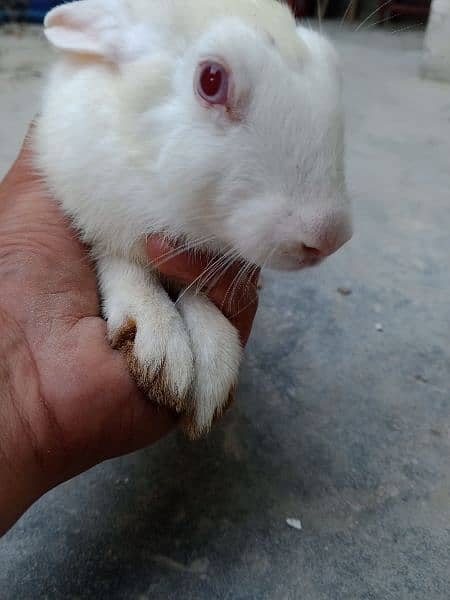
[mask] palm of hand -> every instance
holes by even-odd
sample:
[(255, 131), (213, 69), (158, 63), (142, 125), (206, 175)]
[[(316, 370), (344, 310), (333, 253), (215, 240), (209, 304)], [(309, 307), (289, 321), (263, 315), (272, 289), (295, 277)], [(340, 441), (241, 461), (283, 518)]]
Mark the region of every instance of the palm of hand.
[[(29, 166), (29, 152), (24, 149), (0, 188), (0, 276), (2, 292), (0, 298), (0, 329), (9, 332), (0, 342), (11, 368), (3, 366), (12, 387), (22, 389), (23, 394), (7, 395), (1, 409), (7, 412), (14, 421), (14, 439), (9, 443), (22, 455), (24, 444), (29, 444), (37, 466), (46, 472), (57, 473), (57, 479), (66, 478), (106, 458), (136, 449), (153, 442), (171, 429), (174, 418), (154, 407), (140, 395), (130, 377), (121, 355), (111, 349), (107, 341), (105, 323), (100, 317), (95, 275), (85, 250), (76, 238), (56, 206), (47, 196), (39, 181)], [(25, 405), (15, 405), (16, 397), (25, 397)]]

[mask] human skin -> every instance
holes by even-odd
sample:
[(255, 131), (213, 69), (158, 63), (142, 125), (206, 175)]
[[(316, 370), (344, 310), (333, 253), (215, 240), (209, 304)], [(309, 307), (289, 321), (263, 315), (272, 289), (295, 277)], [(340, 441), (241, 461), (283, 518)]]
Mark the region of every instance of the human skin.
[[(50, 198), (40, 178), (33, 169), (31, 151), (26, 143), (0, 187), (0, 535), (8, 530), (33, 502), (53, 487), (105, 460), (151, 445), (177, 427), (177, 417), (161, 407), (156, 406), (138, 390), (130, 377), (123, 356), (111, 348), (107, 340), (105, 323), (101, 317), (95, 275), (87, 250), (79, 241), (55, 202)], [(239, 289), (238, 305), (226, 301), (230, 288), (241, 266), (236, 264), (218, 280), (207, 294), (238, 329), (243, 345), (247, 342), (257, 307), (256, 270)], [(172, 249), (158, 237), (148, 239), (148, 256), (164, 275), (188, 285), (196, 279), (208, 265), (208, 256), (191, 257), (184, 252), (167, 261), (162, 258)]]

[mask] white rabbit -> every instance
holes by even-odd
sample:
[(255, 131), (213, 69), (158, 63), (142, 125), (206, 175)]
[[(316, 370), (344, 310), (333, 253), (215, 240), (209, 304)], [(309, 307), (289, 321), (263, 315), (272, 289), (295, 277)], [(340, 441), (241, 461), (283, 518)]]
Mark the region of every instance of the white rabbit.
[(226, 405), (237, 378), (241, 352), (237, 331), (205, 296), (188, 289), (174, 304), (145, 257), (145, 237), (156, 232), (220, 254), (223, 267), (233, 258), (281, 269), (297, 269), (315, 264), (342, 246), (351, 236), (350, 205), (346, 194), (343, 161), (343, 128), (338, 61), (330, 44), (315, 32), (297, 26), (286, 5), (270, 0), (83, 0), (57, 6), (45, 19), (46, 38), (63, 53), (50, 74), (36, 136), (37, 163), (55, 197), (92, 250), (96, 262), (104, 314), (112, 343), (125, 353), (133, 376), (150, 397), (185, 414), (192, 437), (207, 431), (213, 419)]

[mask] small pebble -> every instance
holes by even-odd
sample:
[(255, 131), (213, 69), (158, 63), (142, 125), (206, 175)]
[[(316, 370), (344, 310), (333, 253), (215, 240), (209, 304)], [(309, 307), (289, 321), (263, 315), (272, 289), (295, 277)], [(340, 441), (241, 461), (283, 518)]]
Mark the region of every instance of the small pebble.
[(383, 327), (381, 323), (376, 323), (375, 326), (376, 331), (381, 332), (383, 332)]
[(338, 293), (339, 293), (344, 296), (348, 296), (352, 294), (352, 290), (350, 288), (344, 287), (340, 287), (337, 289)]
[(298, 530), (302, 530), (302, 524), (300, 520), (299, 519), (291, 518), (287, 518), (286, 521), (287, 524), (291, 527)]

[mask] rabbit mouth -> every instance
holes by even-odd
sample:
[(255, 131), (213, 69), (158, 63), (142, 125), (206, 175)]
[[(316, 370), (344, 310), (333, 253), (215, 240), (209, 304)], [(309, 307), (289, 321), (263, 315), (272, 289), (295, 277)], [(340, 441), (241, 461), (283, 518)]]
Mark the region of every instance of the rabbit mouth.
[(323, 262), (325, 258), (320, 256), (308, 256), (298, 257), (282, 253), (278, 253), (273, 255), (266, 265), (270, 269), (278, 271), (297, 271), (318, 266)]

